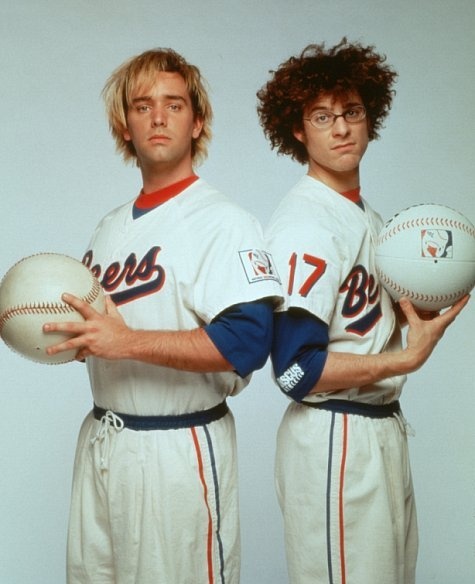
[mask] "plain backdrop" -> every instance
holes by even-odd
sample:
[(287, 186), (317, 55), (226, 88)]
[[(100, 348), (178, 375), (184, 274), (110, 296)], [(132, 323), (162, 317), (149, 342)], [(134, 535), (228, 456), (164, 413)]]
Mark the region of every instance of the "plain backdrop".
[[(165, 2), (158, 0), (0, 0), (0, 275), (22, 256), (50, 250), (81, 257), (95, 224), (110, 209), (136, 196), (141, 186), (138, 169), (122, 164), (109, 134), (99, 93), (110, 72), (127, 58), (152, 47), (171, 46), (200, 68), (210, 85), (215, 114), (214, 137), (208, 160), (197, 172), (267, 223), (274, 206), (306, 169), (271, 152), (257, 121), (255, 93), (268, 79), (268, 71), (311, 42), (337, 43), (343, 36), (376, 46), (399, 71), (396, 101), (380, 140), (371, 144), (362, 168), (363, 194), (384, 217), (417, 202), (446, 203), (475, 221), (474, 184), (475, 3), (471, 0), (328, 0), (198, 0)], [(65, 542), (73, 455), (79, 425), (92, 404), (85, 367), (77, 363), (58, 366), (37, 365), (20, 357), (0, 344), (0, 584), (62, 584), (65, 580)], [(417, 433), (410, 443), (420, 525), (419, 584), (473, 584), (475, 576), (474, 342), (475, 311), (473, 300), (443, 339), (424, 368), (410, 377), (402, 401), (406, 417)], [(242, 538), (242, 584), (283, 584), (287, 582), (280, 513), (273, 490), (274, 438), (286, 401), (272, 383), (268, 365), (255, 375), (249, 387), (230, 403), (237, 419), (240, 459)]]

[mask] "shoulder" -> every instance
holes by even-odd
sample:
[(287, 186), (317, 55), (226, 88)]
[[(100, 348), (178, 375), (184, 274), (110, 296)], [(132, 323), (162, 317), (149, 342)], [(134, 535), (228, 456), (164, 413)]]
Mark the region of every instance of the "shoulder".
[(239, 205), (228, 196), (209, 184), (201, 178), (189, 188), (179, 202), (182, 208), (184, 216), (191, 221), (198, 222), (202, 221), (206, 223), (209, 228), (220, 230), (241, 225), (248, 225), (256, 228), (260, 227), (256, 218), (249, 212)]
[(317, 229), (332, 230), (338, 227), (342, 204), (341, 195), (330, 189), (320, 182), (305, 175), (281, 200), (271, 217), (266, 231), (268, 236), (287, 231), (292, 231), (299, 233), (309, 231), (315, 234)]
[(368, 220), (375, 228), (378, 232), (384, 225), (384, 221), (381, 215), (376, 211), (372, 207), (367, 201), (366, 199), (363, 199), (363, 202)]
[(95, 229), (96, 234), (100, 230), (111, 229), (115, 229), (115, 226), (119, 223), (124, 223), (129, 215), (130, 215), (133, 204), (133, 201), (128, 201), (128, 202), (119, 206), (115, 208), (110, 211), (100, 219)]

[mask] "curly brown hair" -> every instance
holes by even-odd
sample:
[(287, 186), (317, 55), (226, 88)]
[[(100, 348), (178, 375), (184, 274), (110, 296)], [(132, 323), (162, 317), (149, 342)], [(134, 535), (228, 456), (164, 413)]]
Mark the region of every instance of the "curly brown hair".
[(390, 66), (385, 64), (386, 56), (377, 54), (372, 46), (363, 46), (358, 43), (350, 43), (344, 38), (332, 48), (326, 49), (324, 44), (310, 44), (298, 56), (292, 57), (282, 63), (276, 71), (270, 71), (272, 77), (257, 93), (259, 103), (257, 109), (261, 125), (272, 146), (280, 154), (287, 154), (302, 164), (308, 163), (308, 155), (305, 145), (294, 137), (294, 130), (302, 130), (302, 120), (304, 109), (322, 94), (327, 93), (338, 98), (344, 97), (353, 92), (357, 92), (362, 100), (367, 112), (369, 140), (377, 139), (384, 119), (388, 115), (395, 92), (392, 87), (398, 75)]

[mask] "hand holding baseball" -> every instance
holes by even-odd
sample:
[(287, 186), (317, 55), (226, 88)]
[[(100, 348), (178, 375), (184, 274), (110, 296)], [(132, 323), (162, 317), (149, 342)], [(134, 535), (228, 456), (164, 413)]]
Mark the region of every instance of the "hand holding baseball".
[(47, 355), (53, 355), (66, 351), (77, 350), (76, 359), (80, 361), (89, 356), (94, 356), (109, 359), (118, 359), (124, 357), (122, 349), (127, 346), (127, 341), (130, 330), (110, 297), (106, 295), (106, 312), (102, 314), (95, 310), (92, 306), (75, 296), (65, 293), (62, 297), (63, 301), (80, 313), (85, 320), (81, 322), (56, 322), (46, 323), (43, 329), (45, 333), (62, 332), (75, 335), (60, 343), (47, 348)]
[(48, 346), (61, 344), (70, 338), (69, 334), (61, 332), (44, 334), (44, 324), (50, 321), (73, 323), (80, 323), (83, 319), (83, 315), (61, 299), (62, 292), (68, 288), (81, 302), (81, 306), (89, 306), (97, 313), (103, 313), (105, 309), (105, 297), (100, 283), (90, 270), (77, 259), (59, 253), (39, 253), (22, 259), (14, 264), (3, 278), (0, 287), (0, 335), (7, 345), (13, 350), (23, 356), (39, 363), (55, 364), (66, 363), (75, 359), (77, 350), (64, 350), (55, 354), (45, 352)]
[(400, 307), (409, 327), (407, 334), (407, 347), (405, 353), (410, 357), (413, 362), (412, 372), (416, 370), (424, 364), (445, 332), (448, 326), (453, 323), (456, 318), (469, 301), (470, 295), (465, 295), (450, 308), (438, 315), (426, 319), (424, 314), (420, 314), (412, 304), (409, 299), (405, 297), (400, 299), (399, 303)]

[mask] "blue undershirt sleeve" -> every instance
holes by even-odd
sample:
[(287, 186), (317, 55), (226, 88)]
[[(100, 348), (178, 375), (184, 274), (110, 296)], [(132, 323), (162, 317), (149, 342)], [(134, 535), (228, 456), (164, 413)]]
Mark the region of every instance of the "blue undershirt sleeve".
[(215, 318), (205, 329), (210, 338), (220, 352), (232, 365), (240, 377), (245, 377), (254, 371), (263, 367), (269, 355), (272, 342), (273, 322), (273, 303), (271, 299), (263, 299), (258, 301), (239, 304), (226, 310)]
[(274, 321), (274, 336), (271, 351), (271, 359), (276, 380), (279, 387), (288, 397), (298, 402), (304, 399), (319, 380), (327, 358), (327, 348), (329, 340), (328, 327), (325, 323), (303, 309), (291, 309), (288, 311), (276, 314)]

